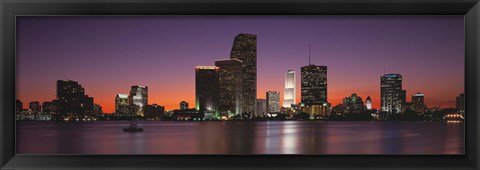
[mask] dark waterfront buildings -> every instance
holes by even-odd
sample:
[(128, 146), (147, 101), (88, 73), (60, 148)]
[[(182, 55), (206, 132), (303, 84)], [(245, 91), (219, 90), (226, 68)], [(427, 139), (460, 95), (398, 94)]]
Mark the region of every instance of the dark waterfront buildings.
[(348, 96), (343, 99), (343, 106), (345, 109), (345, 111), (343, 112), (350, 113), (361, 113), (365, 108), (362, 98), (360, 97), (355, 93), (354, 93), (350, 96)]
[(147, 107), (147, 111), (145, 115), (146, 118), (158, 119), (159, 118), (165, 114), (165, 108), (166, 107), (155, 104), (151, 104), (153, 105), (148, 105)]
[(214, 66), (197, 66), (195, 69), (196, 74), (195, 79), (196, 106), (196, 110), (203, 112), (207, 111), (214, 112), (218, 117), (219, 83), (219, 68)]
[(78, 82), (69, 80), (57, 80), (57, 100), (55, 100), (59, 109), (58, 112), (63, 115), (69, 114), (80, 115), (91, 113), (93, 109), (93, 98), (85, 95), (84, 89)]
[(18, 113), (19, 113), (23, 111), (23, 102), (21, 102), (21, 101), (17, 99), (16, 102), (16, 107), (15, 105), (16, 110), (15, 108), (17, 114)]
[(148, 87), (146, 86), (131, 86), (131, 89), (129, 97), (130, 112), (137, 116), (144, 116), (146, 112), (146, 110), (148, 103)]
[(392, 114), (401, 113), (402, 111), (403, 100), (402, 81), (402, 75), (398, 74), (386, 74), (380, 77), (381, 81), (381, 93), (380, 91), (381, 98), (381, 111), (386, 113), (388, 114)]
[(37, 101), (33, 101), (29, 103), (29, 109), (34, 113), (40, 113), (41, 111), (41, 107), (39, 102)]
[(242, 108), (242, 112), (251, 113), (252, 115), (255, 111), (256, 98), (257, 82), (257, 36), (252, 34), (240, 34), (235, 37), (233, 44), (230, 56), (231, 59), (237, 59), (243, 62), (243, 80), (242, 84), (244, 97), (243, 95), (244, 102)]
[(242, 108), (244, 107), (243, 92), (243, 61), (236, 59), (231, 59), (227, 60), (219, 60), (215, 61), (215, 66), (219, 68), (219, 111), (228, 115), (237, 115), (243, 112)]
[(411, 103), (412, 101), (413, 110), (416, 112), (420, 113), (424, 113), (427, 108), (427, 107), (424, 102), (424, 94), (422, 93), (417, 93), (413, 95), (412, 94), (412, 99)]
[(53, 102), (43, 102), (42, 107), (42, 112), (46, 114), (53, 113), (55, 110), (55, 106)]
[(184, 101), (181, 101), (180, 104), (180, 110), (187, 110), (189, 106), (188, 102)]
[(328, 103), (327, 98), (327, 66), (318, 66), (309, 64), (308, 66), (301, 67), (301, 103), (306, 106), (319, 105), (323, 105), (324, 103)]

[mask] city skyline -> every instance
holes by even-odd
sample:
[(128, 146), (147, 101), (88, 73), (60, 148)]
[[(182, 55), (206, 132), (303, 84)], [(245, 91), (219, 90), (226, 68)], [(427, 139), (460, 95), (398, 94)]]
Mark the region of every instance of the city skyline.
[[(459, 93), (463, 93), (463, 19), (459, 17), (392, 17), (393, 19), (410, 26), (416, 26), (417, 30), (407, 29), (397, 33), (416, 35), (409, 45), (401, 40), (403, 46), (395, 51), (407, 56), (406, 58), (384, 57), (360, 58), (364, 65), (359, 63), (358, 54), (345, 58), (340, 57), (346, 51), (341, 49), (329, 50), (320, 44), (323, 39), (317, 41), (307, 37), (292, 39), (300, 42), (289, 47), (282, 43), (274, 43), (283, 46), (281, 51), (289, 55), (273, 55), (278, 49), (267, 43), (273, 40), (281, 41), (270, 32), (262, 33), (267, 24), (260, 24), (259, 28), (233, 28), (217, 37), (209, 37), (213, 43), (201, 42), (203, 46), (190, 49), (199, 55), (191, 55), (187, 60), (168, 57), (144, 57), (139, 59), (125, 55), (121, 59), (126, 61), (114, 60), (107, 49), (100, 49), (104, 46), (122, 51), (118, 47), (108, 46), (110, 36), (99, 37), (102, 46), (98, 47), (86, 44), (78, 44), (74, 47), (68, 46), (71, 51), (53, 48), (52, 43), (67, 48), (56, 40), (32, 49), (31, 43), (44, 39), (28, 39), (25, 34), (38, 37), (41, 32), (46, 33), (43, 29), (59, 22), (65, 24), (54, 28), (61, 30), (59, 34), (64, 34), (74, 30), (84, 35), (90, 35), (85, 38), (78, 37), (72, 40), (92, 41), (97, 38), (93, 37), (94, 33), (88, 33), (94, 28), (99, 28), (98, 33), (105, 33), (105, 27), (112, 28), (98, 21), (111, 19), (114, 26), (124, 22), (139, 22), (131, 17), (124, 17), (116, 20), (108, 17), (80, 17), (80, 22), (88, 29), (84, 32), (68, 25), (71, 21), (49, 17), (38, 19), (34, 17), (26, 17), (30, 22), (20, 19), (18, 23), (18, 63), (17, 82), (20, 87), (17, 91), (18, 99), (26, 103), (33, 101), (50, 101), (55, 98), (54, 84), (46, 80), (72, 79), (79, 82), (86, 90), (86, 94), (95, 98), (95, 102), (101, 105), (105, 112), (109, 113), (113, 112), (115, 103), (115, 96), (129, 91), (130, 86), (137, 85), (144, 85), (149, 87), (149, 104), (155, 103), (164, 106), (166, 110), (178, 109), (180, 100), (194, 104), (195, 92), (193, 67), (201, 65), (214, 65), (216, 60), (229, 58), (234, 36), (246, 30), (258, 36), (257, 71), (257, 98), (262, 98), (266, 91), (275, 91), (284, 92), (284, 72), (290, 69), (300, 74), (300, 67), (308, 65), (308, 44), (312, 44), (312, 64), (328, 66), (328, 101), (332, 106), (342, 102), (343, 97), (355, 93), (364, 98), (371, 96), (373, 108), (379, 108), (380, 102), (380, 87), (379, 78), (386, 69), (388, 73), (401, 73), (404, 78), (402, 87), (407, 91), (406, 97), (419, 92), (426, 94), (425, 103), (429, 106), (455, 107), (455, 98)], [(380, 21), (389, 23), (393, 25), (395, 21), (388, 21), (380, 17), (319, 17), (317, 22), (313, 17), (286, 17), (288, 22), (295, 22), (316, 23), (325, 20), (331, 28), (325, 32), (331, 33), (335, 25), (343, 25), (340, 29), (352, 22), (366, 32), (368, 28), (387, 27), (378, 25)], [(66, 61), (63, 55), (57, 55), (44, 58), (35, 58), (50, 53), (70, 54), (85, 53), (81, 55), (86, 56), (89, 52), (82, 51), (82, 46), (96, 49), (97, 54), (104, 53), (106, 58), (112, 60), (103, 60), (102, 56), (96, 56), (99, 61), (107, 62), (104, 67), (97, 65), (95, 60), (73, 58), (73, 63)], [(391, 33), (399, 28), (388, 27), (387, 31), (369, 34), (377, 39), (397, 37)], [(346, 47), (350, 44), (342, 41), (334, 41), (336, 36), (345, 39), (344, 35), (330, 35), (319, 31), (311, 36), (328, 35), (329, 42)], [(254, 23), (269, 19), (268, 17), (233, 17), (233, 20), (240, 20), (240, 23)], [(68, 66), (59, 65), (60, 68), (48, 66), (43, 70), (38, 70), (39, 65), (32, 65), (30, 60), (50, 63), (63, 63)], [(218, 23), (222, 26), (233, 24), (221, 17), (204, 17), (209, 22)], [(175, 22), (175, 17), (158, 18), (148, 17), (143, 21), (155, 25), (155, 20), (161, 20), (167, 22)], [(188, 20), (196, 17), (179, 17), (177, 27), (186, 23), (195, 24), (197, 20)], [(123, 39), (132, 38), (122, 34), (129, 31), (139, 34), (137, 29), (121, 29), (117, 32)], [(427, 28), (426, 23), (444, 27), (430, 33), (424, 32)], [(190, 63), (194, 65), (188, 69), (183, 65), (162, 64), (162, 61)], [(41, 25), (40, 31), (32, 30), (22, 27), (33, 24)], [(157, 52), (155, 44), (144, 44), (145, 48)], [(407, 55), (412, 52), (403, 49), (414, 48), (418, 50), (412, 58)], [(435, 58), (435, 62), (426, 62), (420, 56), (431, 59), (434, 54), (439, 57)], [(355, 44), (348, 48), (357, 52), (362, 45)], [(145, 63), (128, 67), (121, 67), (126, 63)], [(114, 79), (117, 75), (111, 74), (113, 69), (124, 78)], [(271, 19), (270, 22), (279, 25), (283, 25), (280, 20)], [(199, 42), (191, 43), (190, 40), (181, 41), (195, 47)], [(53, 36), (45, 39), (60, 40), (62, 36)], [(385, 41), (387, 47), (395, 45), (396, 41), (389, 42)], [(185, 79), (172, 77), (171, 72), (179, 73), (178, 76)], [(301, 87), (298, 75), (295, 81), (297, 87)], [(352, 37), (353, 42), (364, 35), (357, 35)], [(338, 61), (330, 57), (337, 52)], [(400, 54), (387, 52), (387, 56), (395, 56)], [(407, 62), (401, 69), (397, 62), (402, 63)], [(371, 24), (359, 24), (360, 20)], [(300, 90), (296, 89), (296, 95), (300, 96)], [(376, 49), (371, 47), (370, 53), (381, 48)], [(375, 40), (375, 45), (384, 46)], [(201, 49), (208, 46), (211, 51)], [(281, 95), (280, 103), (283, 103), (283, 93)], [(22, 44), (22, 36), (24, 41), (33, 41)], [(36, 92), (33, 85), (40, 87)], [(48, 21), (45, 23), (37, 23), (41, 20)], [(277, 56), (286, 61), (278, 61)], [(70, 73), (75, 73), (68, 77), (63, 77)], [(93, 23), (101, 24), (99, 26), (90, 25)], [(301, 102), (298, 96), (295, 103)], [(156, 23), (158, 27), (166, 25)], [(183, 54), (181, 49), (175, 52)], [(154, 36), (159, 31), (151, 32)], [(180, 43), (175, 38), (173, 43)], [(283, 40), (289, 42), (291, 37)], [(419, 49), (420, 44), (425, 50)], [(189, 30), (195, 33), (199, 30)], [(207, 29), (198, 29), (203, 32)], [(382, 62), (378, 63), (382, 59), (387, 60)], [(228, 40), (223, 36), (229, 36)], [(89, 68), (83, 70), (77, 68)], [(338, 23), (333, 22), (336, 18)], [(146, 63), (160, 64), (151, 65)], [(106, 73), (100, 72), (105, 69)], [(215, 46), (221, 43), (220, 47)], [(279, 30), (285, 32), (289, 30)], [(399, 61), (403, 59), (408, 61)]]

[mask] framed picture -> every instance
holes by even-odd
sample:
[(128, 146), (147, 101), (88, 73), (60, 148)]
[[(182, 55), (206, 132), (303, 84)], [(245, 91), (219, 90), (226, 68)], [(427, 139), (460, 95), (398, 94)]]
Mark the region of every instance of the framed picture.
[(380, 1), (229, 1), (89, 1), (34, 1), (14, 0), (1, 3), (2, 16), (1, 75), (1, 155), (1, 169), (126, 169), (274, 169), (278, 168), (291, 169), (478, 169), (480, 161), (478, 123), (479, 23), (480, 7), (477, 0), (461, 1), (446, 0), (435, 2), (424, 0), (414, 2), (402, 0)]

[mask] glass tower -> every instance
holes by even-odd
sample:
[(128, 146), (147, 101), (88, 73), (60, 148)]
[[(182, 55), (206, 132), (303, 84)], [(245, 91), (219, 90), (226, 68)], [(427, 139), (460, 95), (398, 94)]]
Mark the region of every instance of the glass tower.
[(391, 114), (401, 113), (402, 109), (403, 98), (402, 83), (402, 75), (398, 74), (386, 74), (382, 76), (381, 77), (381, 93), (380, 91), (381, 97), (381, 111), (386, 113)]
[(237, 59), (242, 61), (243, 70), (242, 71), (243, 80), (242, 84), (243, 88), (243, 95), (244, 103), (242, 108), (242, 112), (251, 113), (251, 114), (255, 113), (256, 96), (257, 84), (256, 85), (257, 79), (257, 66), (256, 62), (257, 54), (257, 36), (252, 34), (240, 34), (235, 37), (232, 48), (230, 56), (231, 59)]
[(129, 97), (129, 101), (131, 113), (137, 116), (143, 116), (145, 115), (148, 103), (148, 87), (146, 86), (131, 86), (130, 96)]

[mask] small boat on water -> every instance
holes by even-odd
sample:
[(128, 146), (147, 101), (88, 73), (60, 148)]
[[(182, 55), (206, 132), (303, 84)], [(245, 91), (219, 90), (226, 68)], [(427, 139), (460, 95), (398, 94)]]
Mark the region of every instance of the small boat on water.
[(135, 132), (143, 132), (143, 129), (142, 128), (138, 128), (137, 125), (138, 124), (129, 124), (131, 125), (127, 128), (122, 129), (125, 131), (123, 132), (132, 132), (130, 133)]

